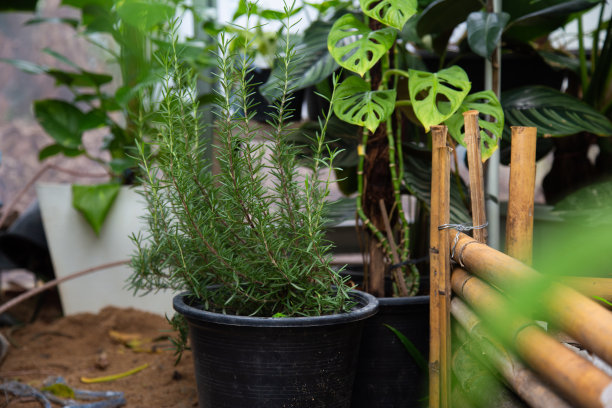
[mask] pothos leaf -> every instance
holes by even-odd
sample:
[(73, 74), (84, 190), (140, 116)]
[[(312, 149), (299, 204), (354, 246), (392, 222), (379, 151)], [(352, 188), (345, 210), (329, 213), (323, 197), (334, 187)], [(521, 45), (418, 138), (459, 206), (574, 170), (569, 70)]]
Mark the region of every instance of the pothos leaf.
[(330, 31), (327, 41), (328, 48), (332, 56), (339, 65), (362, 76), (393, 46), (396, 37), (397, 31), (391, 28), (385, 28), (380, 30), (372, 31), (367, 25), (360, 21), (353, 14), (346, 14), (335, 22)]
[(364, 14), (388, 26), (401, 30), (409, 18), (416, 13), (417, 5), (417, 0), (360, 0), (360, 5)]
[(105, 183), (107, 184), (89, 185), (72, 185), (73, 207), (83, 214), (87, 221), (91, 226), (96, 234), (99, 235), (103, 223), (120, 190), (120, 185), (117, 183)]
[(396, 94), (396, 90), (389, 90), (371, 91), (370, 86), (366, 81), (359, 77), (355, 76), (351, 76), (338, 86), (333, 106), (334, 112), (339, 118), (348, 123), (366, 127), (370, 131), (374, 132), (380, 123), (388, 118), (393, 111), (395, 104)]
[[(499, 101), (495, 95), (491, 90), (487, 90), (468, 95), (464, 100), (460, 108), (448, 119), (445, 122), (452, 137), (461, 145), (465, 146), (465, 139), (463, 113), (469, 110), (475, 110), (479, 112), (479, 123), (481, 130), (480, 134), (481, 138), (481, 152), (482, 160), (485, 161), (490, 157), (497, 148), (504, 128), (504, 117), (503, 110)], [(486, 115), (494, 120), (492, 122), (485, 119)]]
[(409, 70), (409, 94), (415, 114), (418, 119), (425, 128), (428, 132), (430, 127), (442, 123), (454, 114), (461, 105), (471, 87), (468, 77), (464, 70), (457, 66), (452, 66), (436, 73), (432, 73), (423, 71)]

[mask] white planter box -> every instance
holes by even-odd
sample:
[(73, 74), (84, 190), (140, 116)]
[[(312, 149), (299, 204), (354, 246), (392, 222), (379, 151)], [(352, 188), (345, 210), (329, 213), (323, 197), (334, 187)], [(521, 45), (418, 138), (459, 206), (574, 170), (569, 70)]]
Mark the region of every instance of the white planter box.
[[(97, 236), (81, 214), (72, 207), (71, 185), (67, 184), (57, 184), (39, 183), (36, 187), (46, 236), (56, 277), (60, 278), (82, 270), (113, 262), (129, 259), (135, 248), (129, 237), (140, 230), (144, 224), (140, 218), (144, 213), (144, 203), (142, 198), (133, 188), (123, 187), (115, 201), (101, 230), (100, 236)], [(131, 307), (159, 314), (172, 314), (172, 299), (175, 293), (165, 292), (152, 293), (144, 296), (136, 295), (126, 289), (127, 281), (132, 269), (127, 264), (90, 273), (58, 285), (64, 313), (68, 315), (83, 312), (95, 313), (106, 306)]]

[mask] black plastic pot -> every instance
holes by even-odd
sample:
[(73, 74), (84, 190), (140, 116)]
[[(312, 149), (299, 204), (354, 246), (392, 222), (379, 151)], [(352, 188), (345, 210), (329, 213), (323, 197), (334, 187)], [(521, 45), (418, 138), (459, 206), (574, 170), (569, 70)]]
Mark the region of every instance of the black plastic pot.
[(355, 291), (350, 294), (359, 305), (352, 312), (340, 314), (314, 317), (282, 318), (269, 318), (232, 316), (204, 311), (187, 293), (174, 297), (174, 309), (186, 318), (189, 326), (191, 346), (193, 353), (200, 408), (317, 408), (349, 408), (362, 329), (366, 319), (376, 313), (378, 305), (377, 299), (366, 293)]
[(427, 370), (419, 366), (413, 356), (409, 353), (400, 340), (386, 325), (393, 327), (404, 335), (420, 352), (425, 361), (428, 361), (429, 333), (429, 295), (399, 298), (379, 298), (379, 312), (366, 322), (363, 332), (358, 365), (353, 392), (351, 408), (411, 408), (427, 406)]

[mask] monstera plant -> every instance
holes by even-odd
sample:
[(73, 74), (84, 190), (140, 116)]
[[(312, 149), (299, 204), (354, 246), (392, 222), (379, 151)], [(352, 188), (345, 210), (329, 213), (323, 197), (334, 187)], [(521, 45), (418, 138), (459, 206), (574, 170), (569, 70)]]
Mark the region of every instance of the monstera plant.
[[(402, 207), (401, 194), (411, 189), (404, 176), (414, 170), (416, 161), (406, 156), (405, 148), (408, 144), (407, 133), (416, 124), (426, 133), (433, 125), (446, 124), (454, 143), (464, 144), (462, 112), (474, 109), (481, 113), (481, 148), (483, 161), (487, 159), (497, 147), (504, 125), (503, 110), (493, 91), (483, 91), (470, 94), (471, 83), (465, 71), (456, 65), (434, 72), (400, 67), (398, 62), (407, 51), (405, 42), (398, 38), (407, 23), (417, 12), (417, 0), (360, 0), (360, 13), (347, 13), (336, 20), (330, 30), (327, 41), (329, 52), (338, 65), (351, 72), (338, 87), (334, 102), (334, 113), (341, 121), (364, 128), (358, 149), (359, 159), (357, 172), (358, 186), (357, 212), (370, 237), (368, 246), (369, 260), (366, 288), (378, 296), (384, 296), (383, 282), (385, 270), (401, 268), (403, 273), (395, 274), (394, 294), (403, 296), (417, 294), (419, 287), (419, 276), (414, 264), (410, 262), (410, 226)], [(411, 148), (426, 149), (426, 143), (413, 143)], [(397, 246), (397, 256), (392, 254)]]

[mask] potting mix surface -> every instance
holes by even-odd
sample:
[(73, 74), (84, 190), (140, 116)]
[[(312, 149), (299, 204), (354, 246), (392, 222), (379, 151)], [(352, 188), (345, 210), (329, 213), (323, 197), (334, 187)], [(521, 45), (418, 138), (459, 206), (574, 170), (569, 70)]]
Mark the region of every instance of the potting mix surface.
[[(95, 314), (86, 313), (63, 317), (58, 309), (50, 311), (47, 302), (34, 321), (22, 325), (4, 326), (0, 332), (11, 342), (6, 356), (0, 366), (0, 381), (5, 384), (9, 381), (17, 381), (40, 390), (51, 377), (62, 376), (69, 389), (124, 392), (127, 407), (171, 407), (176, 408), (197, 407), (197, 397), (192, 358), (190, 352), (185, 352), (180, 362), (175, 366), (176, 357), (168, 339), (171, 328), (164, 317), (137, 310), (108, 307)], [(39, 407), (44, 406), (32, 397), (17, 397), (0, 390), (0, 407)], [(102, 382), (89, 382), (111, 376)]]

